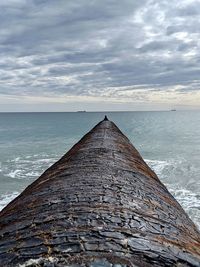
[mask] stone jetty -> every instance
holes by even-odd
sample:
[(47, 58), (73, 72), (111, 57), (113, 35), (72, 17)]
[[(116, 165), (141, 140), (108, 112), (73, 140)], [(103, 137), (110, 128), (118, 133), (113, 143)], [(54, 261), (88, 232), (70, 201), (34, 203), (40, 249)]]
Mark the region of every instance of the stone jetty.
[(15, 199), (0, 212), (0, 266), (58, 266), (64, 266), (75, 267), (79, 266), (92, 267), (146, 267), (155, 266), (159, 267), (166, 266), (200, 266), (200, 234), (196, 227), (182, 208), (154, 173), (143, 160), (139, 153), (117, 126), (106, 118), (99, 123), (76, 144), (58, 161), (48, 169), (35, 181), (30, 185)]

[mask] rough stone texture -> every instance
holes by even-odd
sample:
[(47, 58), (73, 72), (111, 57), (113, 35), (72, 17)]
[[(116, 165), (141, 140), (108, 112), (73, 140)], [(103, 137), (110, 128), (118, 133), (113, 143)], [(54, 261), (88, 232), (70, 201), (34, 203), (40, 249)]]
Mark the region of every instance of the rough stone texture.
[(25, 189), (23, 193), (9, 204), (0, 214), (0, 266), (65, 266), (116, 267), (135, 266), (139, 267), (160, 266), (200, 266), (200, 234), (191, 220), (154, 173), (143, 160), (138, 152), (112, 121), (104, 120), (97, 125), (87, 134), (67, 153), (57, 162), (42, 174), (38, 179)]

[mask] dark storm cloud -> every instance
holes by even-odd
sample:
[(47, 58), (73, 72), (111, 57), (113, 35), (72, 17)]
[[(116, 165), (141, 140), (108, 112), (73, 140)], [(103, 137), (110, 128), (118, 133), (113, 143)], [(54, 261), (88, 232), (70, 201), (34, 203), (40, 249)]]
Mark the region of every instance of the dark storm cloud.
[[(149, 0), (137, 1), (127, 0), (121, 1), (107, 0), (79, 1), (65, 0), (49, 1), (35, 0), (0, 0), (0, 55), (0, 93), (6, 95), (17, 95), (44, 96), (52, 95), (89, 96), (106, 96), (113, 97), (117, 94), (122, 94), (142, 88), (142, 90), (168, 91), (171, 87), (178, 86), (176, 90), (182, 92), (198, 91), (200, 62), (198, 57), (200, 32), (198, 22), (200, 18), (200, 1), (181, 1), (178, 6), (176, 1), (157, 1)], [(142, 96), (138, 95), (138, 99)]]

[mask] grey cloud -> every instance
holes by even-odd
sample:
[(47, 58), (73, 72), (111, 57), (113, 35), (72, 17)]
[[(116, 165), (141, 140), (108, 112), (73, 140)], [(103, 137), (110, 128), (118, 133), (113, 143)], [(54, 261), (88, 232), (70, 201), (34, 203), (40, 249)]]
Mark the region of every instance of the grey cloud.
[[(106, 0), (82, 1), (48, 0), (15, 1), (9, 0), (0, 2), (0, 20), (1, 24), (0, 35), (0, 51), (1, 55), (0, 64), (0, 94), (17, 95), (60, 95), (65, 94), (73, 96), (101, 96), (108, 95), (113, 98), (116, 92), (121, 92), (123, 86), (132, 86), (132, 91), (136, 88), (143, 88), (147, 90), (168, 90), (169, 86), (182, 85), (188, 84), (187, 90), (183, 88), (181, 92), (199, 89), (194, 86), (194, 80), (198, 81), (200, 64), (198, 54), (200, 32), (195, 19), (199, 14), (198, 4), (194, 1), (189, 5), (185, 4), (178, 8), (175, 0), (169, 2), (164, 0), (158, 1), (138, 1), (126, 0), (122, 1)], [(185, 37), (179, 34), (186, 32)], [(108, 93), (108, 88), (113, 88)]]
[(182, 7), (177, 10), (177, 14), (181, 17), (189, 17), (200, 16), (199, 12), (200, 6), (200, 2), (198, 1), (193, 1), (193, 2), (186, 5), (187, 6)]
[(177, 45), (176, 42), (171, 42), (170, 40), (160, 41), (155, 40), (155, 41), (150, 42), (144, 45), (140, 48), (139, 49), (140, 52), (145, 53), (143, 52), (158, 51), (163, 51), (171, 49)]

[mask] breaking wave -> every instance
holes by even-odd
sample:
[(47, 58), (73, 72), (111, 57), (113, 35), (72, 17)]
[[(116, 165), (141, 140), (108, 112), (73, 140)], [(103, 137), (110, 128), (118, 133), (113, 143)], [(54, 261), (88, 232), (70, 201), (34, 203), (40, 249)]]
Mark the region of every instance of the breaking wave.
[(37, 154), (32, 156), (19, 157), (13, 158), (15, 159), (8, 160), (3, 163), (1, 163), (0, 168), (1, 175), (14, 179), (31, 179), (39, 177), (42, 173), (45, 170), (53, 164), (58, 159), (55, 157), (50, 157), (52, 158), (47, 157), (49, 155), (42, 155), (46, 157), (38, 159), (38, 155)]
[[(185, 161), (178, 160), (176, 161), (170, 161), (150, 160), (146, 159), (145, 161), (155, 172), (171, 193), (181, 205), (186, 212), (200, 230), (200, 192), (195, 192), (194, 188), (197, 184), (196, 179), (192, 179), (192, 175), (196, 175), (192, 171), (196, 168), (193, 166), (189, 168)], [(184, 173), (187, 177), (187, 184), (185, 181), (186, 179), (177, 179), (178, 175)], [(188, 180), (188, 174), (190, 178)]]
[(0, 196), (0, 210), (1, 210), (9, 203), (21, 193), (15, 191), (15, 192), (4, 194)]

